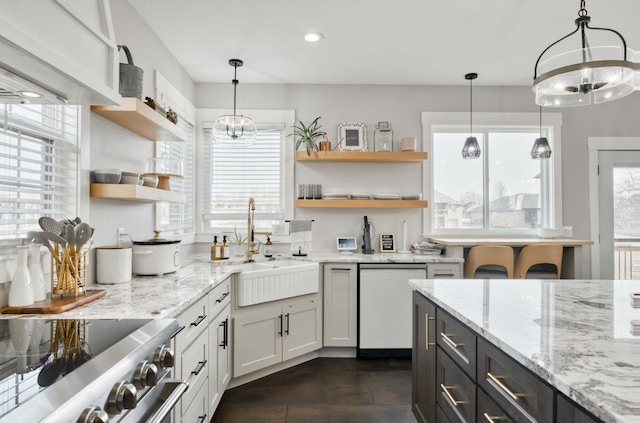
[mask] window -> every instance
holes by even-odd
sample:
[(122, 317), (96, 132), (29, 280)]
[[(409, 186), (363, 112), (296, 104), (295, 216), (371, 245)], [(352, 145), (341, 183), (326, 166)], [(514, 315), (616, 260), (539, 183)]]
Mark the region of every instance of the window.
[[(426, 227), (430, 233), (465, 233), (482, 232), (520, 234), (535, 233), (539, 227), (551, 227), (561, 224), (559, 211), (560, 180), (558, 168), (560, 161), (559, 116), (553, 115), (554, 124), (543, 127), (544, 136), (548, 138), (553, 150), (552, 160), (534, 160), (529, 156), (534, 140), (539, 137), (538, 114), (474, 114), (474, 135), (480, 144), (482, 153), (480, 159), (462, 159), (461, 150), (468, 133), (468, 115), (456, 113), (450, 114), (424, 114), (425, 139), (430, 140), (430, 180), (425, 183), (431, 193)], [(545, 121), (550, 121), (549, 116), (545, 114)]]
[(293, 123), (293, 112), (283, 111), (246, 113), (256, 121), (258, 136), (255, 144), (247, 148), (222, 146), (214, 143), (210, 135), (210, 130), (216, 117), (225, 111), (202, 110), (202, 123), (204, 144), (202, 186), (203, 194), (202, 211), (204, 231), (210, 233), (246, 232), (249, 198), (254, 198), (256, 208), (254, 223), (257, 231), (271, 230), (271, 225), (281, 222), (291, 214), (292, 208), (291, 192), (289, 180), (293, 175), (293, 144), (287, 141), (287, 130)]
[(179, 115), (178, 126), (188, 134), (185, 142), (160, 141), (156, 143), (156, 156), (177, 159), (183, 163), (183, 178), (171, 178), (171, 190), (184, 195), (184, 203), (158, 203), (158, 226), (162, 231), (171, 233), (175, 235), (194, 233), (195, 229), (194, 215), (194, 206), (195, 202), (194, 195), (195, 190), (194, 154), (194, 126), (183, 117)]
[(15, 245), (16, 239), (25, 235), (27, 231), (39, 230), (38, 219), (42, 216), (50, 216), (56, 219), (73, 218), (78, 214), (78, 132), (79, 110), (78, 106), (5, 104), (0, 106), (0, 248)]

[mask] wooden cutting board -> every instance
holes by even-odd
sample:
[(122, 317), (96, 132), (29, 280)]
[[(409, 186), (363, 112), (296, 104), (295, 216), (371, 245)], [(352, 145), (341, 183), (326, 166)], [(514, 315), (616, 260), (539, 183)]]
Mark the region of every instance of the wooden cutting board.
[(7, 306), (0, 309), (1, 314), (53, 314), (65, 312), (85, 304), (102, 297), (106, 294), (106, 290), (87, 290), (84, 296), (66, 296), (64, 297), (57, 295), (52, 299), (51, 294), (47, 294), (47, 299), (35, 302), (34, 305), (14, 307)]

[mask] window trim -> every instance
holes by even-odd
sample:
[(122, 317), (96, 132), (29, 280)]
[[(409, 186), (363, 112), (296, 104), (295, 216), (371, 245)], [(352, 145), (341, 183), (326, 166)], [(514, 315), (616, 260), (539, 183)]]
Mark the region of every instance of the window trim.
[[(203, 186), (203, 177), (205, 136), (202, 128), (203, 122), (215, 121), (219, 115), (234, 113), (232, 109), (198, 108), (196, 116), (196, 192), (202, 192)], [(250, 116), (255, 122), (281, 124), (285, 124), (285, 137), (288, 137), (287, 129), (295, 124), (295, 110), (264, 110), (238, 109), (235, 113)], [(294, 211), (294, 165), (295, 159), (293, 143), (290, 148), (284, 148), (285, 155), (284, 159), (285, 219), (292, 219)], [(205, 224), (203, 216), (203, 205), (201, 195), (196, 195), (196, 230), (197, 234), (196, 241), (210, 241), (210, 233), (205, 231)]]
[[(429, 200), (433, 205), (434, 181), (434, 173), (432, 164), (433, 156), (433, 133), (440, 126), (468, 128), (469, 114), (462, 112), (422, 112), (423, 145), (424, 151), (428, 153), (429, 160), (425, 161), (423, 172), (423, 197)], [(562, 113), (545, 113), (543, 115), (543, 132), (546, 128), (548, 138), (553, 152), (551, 160), (553, 179), (553, 198), (545, 201), (551, 200), (553, 209), (552, 222), (542, 222), (542, 224), (557, 227), (562, 227), (562, 144), (561, 139)], [(484, 112), (473, 114), (474, 126), (507, 127), (523, 127), (539, 129), (540, 119), (539, 113), (517, 113)], [(431, 205), (423, 210), (423, 226), (425, 233), (423, 237), (446, 235), (471, 236), (495, 236), (499, 232), (487, 228), (477, 229), (445, 229), (439, 228), (434, 231)], [(533, 230), (516, 230), (512, 231), (499, 231), (500, 236), (511, 236), (536, 235)], [(534, 139), (530, 140), (533, 146)]]

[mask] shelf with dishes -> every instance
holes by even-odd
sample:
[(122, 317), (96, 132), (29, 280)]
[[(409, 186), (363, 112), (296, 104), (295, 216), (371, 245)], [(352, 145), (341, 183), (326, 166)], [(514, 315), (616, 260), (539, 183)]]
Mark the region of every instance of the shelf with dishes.
[(428, 204), (427, 200), (384, 200), (368, 199), (299, 199), (295, 201), (295, 206), (301, 208), (426, 208)]
[(90, 197), (94, 198), (113, 199), (142, 202), (154, 203), (159, 202), (184, 203), (184, 197), (182, 194), (163, 189), (150, 187), (136, 184), (127, 184), (119, 183), (115, 184), (101, 183), (92, 183), (90, 186)]
[(121, 106), (91, 106), (91, 111), (96, 113), (152, 141), (186, 141), (188, 135), (175, 124), (137, 98), (133, 97), (123, 97)]
[(296, 161), (301, 162), (387, 162), (421, 162), (428, 159), (428, 154), (425, 152), (406, 151), (396, 152), (377, 152), (355, 151), (322, 151), (312, 152), (310, 156), (304, 151), (296, 151)]

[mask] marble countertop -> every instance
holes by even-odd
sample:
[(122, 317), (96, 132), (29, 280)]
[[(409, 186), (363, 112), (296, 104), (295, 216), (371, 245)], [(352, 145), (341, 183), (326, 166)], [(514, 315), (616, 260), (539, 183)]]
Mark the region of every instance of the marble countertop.
[[(40, 317), (68, 319), (117, 319), (122, 318), (143, 319), (176, 317), (206, 294), (231, 274), (241, 271), (242, 257), (228, 261), (211, 261), (206, 255), (194, 255), (186, 257), (182, 256), (182, 268), (175, 273), (159, 276), (134, 276), (130, 282), (121, 284), (91, 284), (86, 289), (99, 289), (107, 291), (105, 296), (84, 305), (63, 313), (43, 315), (29, 314), (30, 315), (0, 314), (0, 318), (7, 319), (22, 317)], [(293, 257), (289, 255), (276, 255), (272, 259), (289, 259), (318, 262), (371, 263), (420, 263), (463, 262), (462, 259), (416, 254), (379, 254), (365, 255), (360, 253), (344, 254), (333, 252), (318, 252), (302, 257)], [(259, 262), (270, 260), (262, 256), (257, 256), (254, 261)]]
[(411, 286), (484, 337), (567, 396), (606, 422), (640, 423), (640, 308), (633, 308), (630, 293), (640, 292), (640, 281), (617, 281), (573, 280), (551, 281), (529, 280), (411, 280)]

